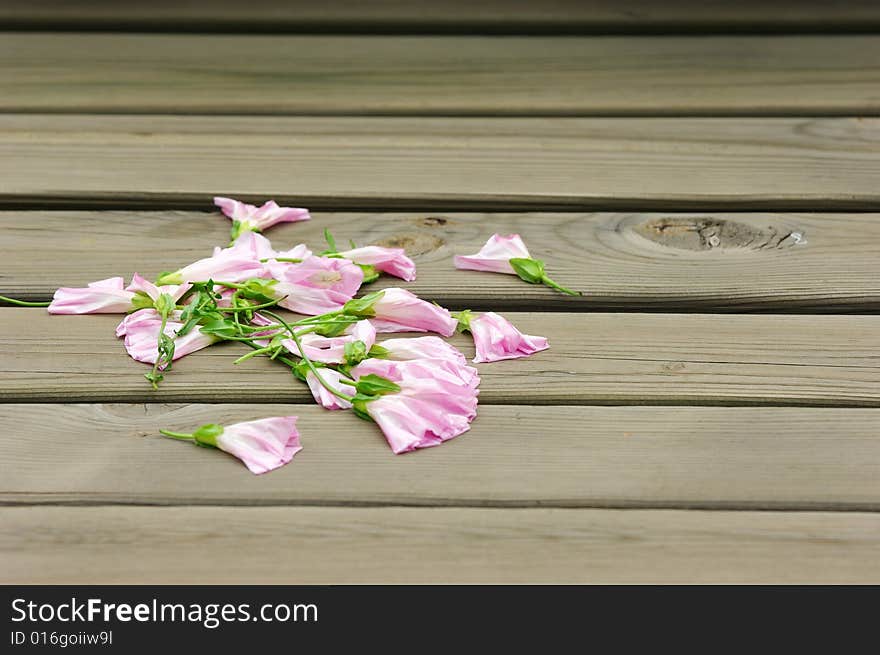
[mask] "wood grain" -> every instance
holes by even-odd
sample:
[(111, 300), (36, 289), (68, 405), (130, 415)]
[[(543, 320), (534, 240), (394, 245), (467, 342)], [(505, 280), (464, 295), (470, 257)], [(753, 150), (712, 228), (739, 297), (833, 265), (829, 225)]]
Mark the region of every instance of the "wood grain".
[(880, 109), (880, 35), (647, 37), (325, 36), (9, 33), (0, 42), (0, 112), (261, 114), (540, 115), (877, 115)]
[(502, 582), (615, 583), (627, 582), (706, 583), (875, 583), (880, 581), (880, 515), (856, 513), (720, 512), (652, 510), (405, 508), (136, 508), (132, 507), (58, 508), (0, 508), (0, 577), (3, 583), (102, 584), (285, 583), (289, 584)]
[[(281, 225), (266, 233), (280, 249), (303, 241), (318, 251), (323, 245), (323, 230), (328, 227), (340, 243), (378, 244), (404, 247), (418, 265), (418, 280), (406, 288), (451, 307), (564, 310), (585, 309), (736, 311), (874, 311), (880, 309), (880, 279), (877, 274), (880, 251), (880, 218), (877, 214), (659, 213), (546, 213), (468, 214), (437, 212), (389, 213), (315, 213), (312, 222)], [(137, 272), (150, 278), (210, 254), (212, 245), (227, 243), (229, 224), (218, 212), (158, 212), (109, 210), (105, 211), (0, 211), (0, 232), (9, 255), (0, 274), (0, 295), (33, 300), (48, 300), (58, 286), (82, 286), (94, 280)], [(581, 297), (564, 296), (541, 286), (527, 285), (515, 277), (453, 270), (452, 255), (475, 253), (492, 233), (520, 233), (534, 256), (548, 261), (548, 269), (559, 282), (586, 293)], [(398, 284), (395, 278), (385, 278), (371, 289)]]
[[(548, 336), (552, 348), (531, 357), (478, 366), (482, 379), (480, 402), (488, 404), (772, 404), (832, 406), (880, 406), (880, 316), (830, 316), (519, 313), (506, 314), (524, 333)], [(237, 344), (219, 344), (179, 360), (157, 393), (152, 391), (142, 376), (147, 367), (129, 359), (114, 332), (118, 315), (51, 316), (40, 310), (6, 308), (0, 311), (0, 398), (7, 402), (111, 402), (115, 401), (152, 402), (292, 402), (311, 401), (307, 388), (291, 378), (286, 368), (261, 357), (234, 367), (231, 362), (245, 351)], [(470, 337), (459, 335), (452, 340), (469, 358), (474, 353)]]
[(0, 115), (0, 203), (62, 204), (63, 208), (109, 203), (128, 208), (190, 207), (209, 209), (213, 194), (258, 199), (268, 197), (318, 209), (366, 208), (431, 210), (528, 208), (677, 210), (762, 209), (877, 209), (880, 205), (880, 119), (578, 119), (352, 118)]
[(619, 31), (642, 32), (677, 30), (823, 30), (866, 30), (880, 26), (880, 10), (872, 0), (849, 0), (842, 2), (823, 0), (740, 0), (734, 5), (724, 0), (606, 0), (482, 0), (478, 4), (469, 0), (370, 0), (335, 0), (319, 3), (303, 0), (251, 0), (246, 6), (235, 0), (155, 0), (149, 6), (112, 0), (43, 0), (37, 4), (28, 0), (5, 0), (0, 6), (0, 20), (7, 29), (131, 29), (168, 31), (191, 30), (310, 32), (320, 31), (383, 32), (423, 31), (438, 32), (463, 32), (471, 30), (504, 33), (570, 33)]
[[(880, 411), (873, 409), (640, 407), (483, 406), (470, 432), (440, 447), (393, 457), (376, 426), (343, 412), (330, 414), (315, 405), (149, 405), (34, 405), (0, 404), (0, 422), (7, 427), (0, 436), (0, 504), (297, 505), (351, 505), (668, 508), (820, 510), (880, 510)], [(158, 428), (189, 432), (208, 422), (226, 424), (278, 415), (296, 415), (304, 450), (286, 467), (265, 476), (253, 476), (234, 457), (163, 439)]]

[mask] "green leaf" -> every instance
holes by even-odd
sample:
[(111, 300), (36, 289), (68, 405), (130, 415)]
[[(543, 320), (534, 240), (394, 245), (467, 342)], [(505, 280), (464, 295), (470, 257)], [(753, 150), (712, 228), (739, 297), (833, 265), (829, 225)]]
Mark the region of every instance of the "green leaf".
[(332, 252), (339, 252), (336, 244), (335, 239), (330, 232), (328, 228), (324, 228), (324, 237), (329, 247)]
[(216, 424), (205, 424), (194, 431), (192, 435), (196, 444), (202, 446), (216, 448), (217, 446), (217, 438), (222, 434), (224, 430), (223, 426)]
[(374, 396), (369, 396), (358, 393), (353, 397), (352, 406), (353, 413), (358, 417), (365, 420), (372, 421), (374, 420), (369, 414), (367, 410), (367, 403), (377, 398)]
[(390, 380), (374, 374), (368, 374), (358, 379), (355, 387), (358, 394), (362, 394), (368, 396), (375, 396), (398, 392), (401, 390), (400, 386)]
[(370, 348), (368, 355), (372, 358), (384, 358), (388, 356), (391, 350), (379, 345), (375, 344)]
[(342, 321), (337, 321), (320, 324), (314, 329), (315, 333), (321, 336), (328, 337), (335, 337), (343, 334), (350, 324)]
[(509, 263), (517, 275), (526, 282), (533, 284), (538, 284), (542, 283), (544, 276), (544, 261), (528, 258), (511, 258)]
[(238, 328), (232, 320), (224, 318), (211, 320), (202, 325), (201, 332), (207, 334), (215, 336), (224, 339), (233, 338), (239, 336), (239, 332)]
[(344, 347), (344, 359), (346, 364), (353, 366), (361, 362), (367, 358), (368, 354), (365, 342), (359, 340), (351, 342), (347, 342)]

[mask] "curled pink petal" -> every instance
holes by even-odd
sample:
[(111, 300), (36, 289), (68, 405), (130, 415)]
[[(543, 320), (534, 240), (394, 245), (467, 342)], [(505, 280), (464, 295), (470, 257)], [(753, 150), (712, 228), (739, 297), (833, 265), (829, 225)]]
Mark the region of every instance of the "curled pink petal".
[(144, 293), (154, 301), (158, 300), (161, 294), (166, 293), (176, 302), (191, 288), (191, 284), (187, 283), (176, 285), (166, 285), (159, 287), (142, 277), (138, 273), (134, 273), (132, 277), (132, 282), (126, 289), (127, 291)]
[(340, 255), (358, 264), (371, 265), (377, 270), (402, 279), (406, 281), (412, 281), (416, 279), (416, 267), (414, 262), (408, 257), (402, 248), (391, 248), (376, 246), (366, 246), (341, 252)]
[(206, 281), (210, 279), (219, 282), (223, 281), (237, 283), (256, 277), (264, 276), (264, 266), (247, 253), (230, 248), (220, 251), (213, 256), (199, 260), (180, 269), (169, 276), (169, 281), (177, 283)]
[(384, 290), (381, 296), (372, 304), (374, 315), (371, 319), (378, 332), (386, 332), (393, 331), (394, 326), (399, 326), (401, 331), (413, 330), (435, 332), (444, 336), (451, 336), (456, 330), (457, 322), (446, 309), (423, 300), (406, 290), (398, 288), (390, 288)]
[(530, 258), (529, 251), (518, 234), (503, 236), (495, 233), (487, 242), (479, 252), (473, 255), (461, 256), (455, 256), (454, 263), (455, 268), (461, 269), (492, 272), (511, 274), (516, 274), (508, 261), (513, 258)]
[(543, 337), (522, 334), (519, 330), (503, 317), (493, 312), (488, 312), (470, 319), (469, 328), (474, 340), (476, 350), (475, 363), (496, 361), (524, 357), (549, 348), (548, 340)]
[(311, 219), (308, 209), (298, 208), (281, 207), (271, 200), (258, 207), (229, 198), (219, 197), (214, 197), (214, 204), (229, 218), (240, 223), (246, 230), (261, 231), (281, 222), (295, 222)]
[[(156, 361), (159, 333), (161, 326), (161, 316), (155, 309), (140, 309), (126, 317), (118, 326), (116, 332), (118, 337), (124, 337), (124, 345), (129, 355), (137, 361), (153, 365)], [(174, 335), (184, 325), (178, 320), (181, 312), (173, 312), (166, 323), (165, 334), (176, 339), (173, 360), (177, 360), (186, 355), (209, 346), (218, 340), (216, 336), (203, 334), (197, 325), (183, 337)]]
[(132, 301), (135, 294), (131, 291), (124, 289), (124, 281), (122, 277), (114, 277), (88, 284), (86, 288), (74, 288), (64, 287), (57, 289), (48, 308), (48, 312), (54, 314), (124, 313), (128, 312), (133, 309)]
[[(345, 348), (347, 344), (357, 341), (363, 342), (367, 351), (374, 345), (376, 337), (376, 331), (368, 320), (362, 320), (347, 329), (348, 334), (335, 337), (326, 337), (312, 333), (303, 334), (300, 338), (306, 356), (313, 361), (324, 363), (332, 363), (339, 364), (345, 362)], [(287, 339), (281, 342), (285, 348), (297, 356), (302, 356), (293, 339)]]
[(400, 386), (400, 392), (385, 395), (365, 403), (365, 410), (381, 428), (394, 454), (437, 445), (466, 431), (476, 415), (479, 378), (475, 369), (452, 359), (423, 359), (403, 361), (368, 359), (352, 369), (351, 373), (357, 379), (365, 375), (374, 374), (392, 381)]
[(296, 424), (297, 416), (267, 418), (225, 426), (222, 433), (217, 437), (217, 447), (222, 450), (240, 459), (253, 474), (261, 474), (278, 468), (288, 463), (302, 449)]
[(386, 339), (378, 344), (389, 352), (385, 357), (392, 360), (436, 359), (448, 359), (461, 365), (466, 365), (466, 358), (459, 350), (439, 337), (433, 336), (426, 336), (422, 337)]
[[(351, 407), (351, 403), (333, 394), (321, 384), (310, 370), (306, 375), (306, 381), (316, 402), (326, 409), (330, 410), (347, 409)], [(356, 391), (350, 380), (334, 369), (320, 367), (319, 372), (324, 380), (334, 389), (346, 395), (353, 396)]]

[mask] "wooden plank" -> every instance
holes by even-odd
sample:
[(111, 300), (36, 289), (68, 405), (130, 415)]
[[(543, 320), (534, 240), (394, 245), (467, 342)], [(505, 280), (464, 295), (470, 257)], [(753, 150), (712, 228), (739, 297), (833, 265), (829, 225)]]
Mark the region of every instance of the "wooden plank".
[[(825, 510), (880, 510), (880, 411), (873, 409), (644, 407), (582, 407), (484, 406), (470, 432), (441, 447), (393, 457), (376, 427), (347, 413), (329, 414), (315, 405), (32, 405), (0, 404), (0, 446), (4, 455), (0, 480), (0, 504), (331, 505), (671, 508)], [(289, 466), (265, 476), (253, 476), (234, 458), (166, 440), (157, 433), (158, 428), (188, 431), (207, 422), (232, 423), (271, 415), (296, 415), (304, 449)]]
[(527, 208), (679, 210), (760, 209), (877, 209), (880, 205), (880, 119), (578, 119), (368, 118), (0, 115), (0, 203), (27, 205), (94, 206), (103, 203), (129, 208), (183, 206), (208, 209), (211, 195), (230, 195), (254, 199), (270, 197), (318, 209), (365, 208), (434, 210)]
[(0, 112), (93, 112), (230, 114), (575, 115), (877, 115), (880, 109), (880, 35), (654, 37), (617, 37), (347, 36), (197, 35), (60, 33), (6, 33), (0, 43)]
[(302, 0), (253, 0), (246, 5), (232, 0), (157, 0), (148, 6), (109, 0), (44, 0), (37, 4), (26, 0), (5, 0), (0, 6), (0, 20), (6, 29), (144, 29), (165, 31), (192, 30), (311, 32), (319, 31), (386, 32), (412, 31), (455, 32), (474, 30), (493, 33), (577, 33), (597, 31), (647, 32), (677, 30), (866, 30), (880, 26), (880, 10), (872, 0), (829, 1), (825, 0), (741, 0), (734, 5), (724, 0), (668, 0), (662, 3), (648, 0), (484, 0), (478, 3), (467, 0), (372, 0), (368, 2), (346, 0), (318, 3)]
[(880, 581), (880, 515), (873, 513), (832, 513), (722, 512), (643, 510), (409, 508), (252, 508), (191, 507), (181, 508), (111, 507), (53, 508), (0, 508), (0, 579), (3, 583), (102, 584), (168, 583), (271, 584), (542, 582), (573, 583), (712, 583), (875, 583)]
[[(712, 315), (634, 314), (510, 313), (506, 314), (523, 332), (549, 337), (551, 349), (529, 358), (481, 365), (481, 403), (576, 404), (775, 404), (831, 406), (880, 406), (880, 316)], [(111, 402), (115, 401), (194, 402), (297, 402), (311, 400), (306, 387), (291, 379), (286, 368), (262, 357), (234, 367), (231, 361), (246, 350), (237, 344), (220, 344), (178, 361), (158, 392), (153, 392), (143, 378), (145, 366), (129, 359), (113, 331), (120, 317), (112, 315), (62, 317), (49, 315), (40, 310), (6, 308), (0, 311), (0, 392), (5, 402)], [(474, 352), (470, 337), (459, 335), (451, 340), (469, 356)]]
[[(325, 227), (340, 241), (403, 246), (417, 262), (419, 279), (406, 287), (447, 306), (510, 309), (623, 309), (725, 311), (863, 311), (880, 309), (880, 280), (876, 274), (880, 239), (880, 215), (875, 214), (567, 213), (460, 214), (456, 213), (314, 213), (314, 221), (275, 227), (266, 235), (281, 247), (303, 242), (320, 249)], [(229, 224), (218, 212), (107, 211), (0, 211), (0, 231), (8, 253), (0, 278), (0, 294), (29, 300), (47, 300), (58, 286), (82, 286), (94, 280), (137, 272), (151, 277), (208, 255), (213, 245), (227, 243)], [(562, 283), (585, 292), (584, 297), (567, 297), (540, 286), (525, 285), (516, 277), (453, 270), (452, 255), (476, 252), (491, 233), (521, 233), (534, 256), (546, 260), (553, 276)], [(372, 289), (397, 284), (392, 278), (385, 278)]]

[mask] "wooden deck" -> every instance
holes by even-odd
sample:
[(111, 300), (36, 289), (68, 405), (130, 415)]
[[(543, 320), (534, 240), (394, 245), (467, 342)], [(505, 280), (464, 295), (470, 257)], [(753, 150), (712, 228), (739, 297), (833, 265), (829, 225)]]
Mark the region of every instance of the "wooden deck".
[[(43, 309), (0, 309), (0, 583), (680, 582), (880, 582), (880, 11), (878, 3), (766, 2), (722, 3), (607, 1), (306, 3), (236, 2), (154, 2), (149, 9), (96, 0), (69, 3), (4, 2), (1, 12), (0, 92), (0, 295), (47, 300), (55, 289), (137, 271), (149, 278), (203, 256), (228, 239), (228, 224), (210, 206), (214, 194), (312, 207), (313, 222), (276, 227), (266, 235), (278, 243), (320, 243), (326, 226), (340, 239), (405, 247), (420, 268), (410, 290), (450, 307), (500, 310), (524, 331), (549, 337), (552, 349), (528, 359), (481, 365), (481, 407), (471, 432), (440, 447), (394, 457), (376, 428), (347, 413), (326, 413), (287, 373), (260, 359), (232, 368), (235, 345), (218, 346), (182, 359), (155, 393), (113, 334), (118, 316), (48, 316)], [(281, 414), (299, 414), (304, 450), (285, 468), (256, 478), (235, 460), (166, 442), (155, 431)], [(505, 276), (453, 270), (452, 255), (474, 252), (494, 232), (518, 232), (559, 282), (586, 292), (574, 299)], [(452, 340), (472, 357), (470, 338)]]

